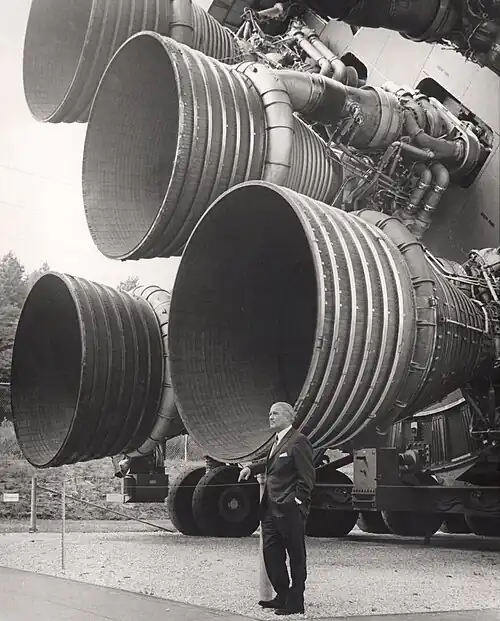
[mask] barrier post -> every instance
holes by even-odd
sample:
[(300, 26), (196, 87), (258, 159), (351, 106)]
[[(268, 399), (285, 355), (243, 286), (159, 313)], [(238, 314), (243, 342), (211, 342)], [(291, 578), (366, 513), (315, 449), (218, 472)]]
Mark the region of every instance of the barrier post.
[[(260, 564), (259, 575), (260, 581), (259, 592), (261, 600), (269, 600), (272, 598), (273, 590), (265, 566), (263, 552), (263, 540), (262, 525), (260, 528)], [(265, 488), (266, 479), (264, 474), (258, 474), (257, 478), (260, 488), (260, 498), (262, 498)]]
[(31, 496), (30, 519), (30, 523), (29, 532), (33, 533), (37, 532), (36, 519), (37, 521), (37, 479), (35, 474), (31, 480)]
[(66, 514), (65, 503), (66, 497), (65, 480), (64, 477), (62, 482), (61, 505), (61, 564), (61, 568), (63, 572), (65, 569), (65, 552), (64, 547), (65, 525), (65, 520)]

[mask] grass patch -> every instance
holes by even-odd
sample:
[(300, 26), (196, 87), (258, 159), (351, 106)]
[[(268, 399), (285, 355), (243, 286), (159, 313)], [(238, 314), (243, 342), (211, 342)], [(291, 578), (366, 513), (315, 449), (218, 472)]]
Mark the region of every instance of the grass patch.
[[(55, 468), (36, 469), (23, 459), (16, 441), (12, 423), (5, 422), (0, 425), (0, 496), (4, 492), (18, 492), (20, 496), (19, 502), (13, 503), (0, 502), (0, 519), (22, 520), (30, 517), (31, 495), (31, 479), (35, 474), (39, 484), (57, 492), (61, 492), (63, 479), (65, 482), (66, 494), (93, 503), (121, 512), (125, 517), (118, 516), (101, 509), (67, 499), (66, 506), (66, 519), (71, 520), (124, 520), (133, 518), (152, 519), (169, 519), (165, 503), (148, 503), (124, 504), (106, 503), (106, 493), (121, 493), (121, 480), (115, 477), (111, 458), (107, 458)], [(42, 519), (61, 519), (61, 499), (59, 495), (40, 489), (37, 496), (37, 518)], [(170, 486), (179, 473), (195, 465), (204, 465), (204, 463), (185, 462), (180, 459), (166, 461), (166, 465)]]

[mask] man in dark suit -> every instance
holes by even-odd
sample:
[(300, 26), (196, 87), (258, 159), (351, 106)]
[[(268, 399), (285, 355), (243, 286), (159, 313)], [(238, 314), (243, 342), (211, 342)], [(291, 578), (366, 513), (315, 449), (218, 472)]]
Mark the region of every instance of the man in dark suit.
[[(315, 480), (315, 472), (312, 446), (307, 438), (292, 427), (295, 414), (291, 404), (280, 402), (271, 405), (269, 416), (270, 427), (276, 431), (276, 438), (265, 462), (254, 464), (241, 469), (239, 480), (247, 480), (250, 476), (266, 472), (266, 483), (260, 507), (260, 516), (263, 540), (263, 553), (266, 570), (276, 595), (272, 600), (262, 600), (258, 603), (264, 608), (274, 608), (277, 615), (304, 613), (304, 595), (306, 576), (305, 522), (309, 512), (311, 495)], [(291, 585), (286, 563), (286, 552), (289, 556), (291, 579)]]

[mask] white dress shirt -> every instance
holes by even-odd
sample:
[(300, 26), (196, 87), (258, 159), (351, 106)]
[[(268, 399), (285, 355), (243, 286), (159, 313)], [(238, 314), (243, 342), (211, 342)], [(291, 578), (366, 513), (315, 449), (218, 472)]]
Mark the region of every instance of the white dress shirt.
[(292, 429), (292, 425), (289, 425), (289, 426), (283, 429), (276, 434), (276, 446), (280, 443), (284, 436)]

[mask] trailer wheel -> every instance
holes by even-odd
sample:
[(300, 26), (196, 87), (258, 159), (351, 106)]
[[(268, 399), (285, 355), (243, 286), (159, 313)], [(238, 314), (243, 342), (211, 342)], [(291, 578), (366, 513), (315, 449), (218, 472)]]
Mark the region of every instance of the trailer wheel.
[(380, 511), (362, 511), (356, 524), (360, 530), (367, 533), (376, 534), (389, 534), (390, 532), (384, 520)]
[[(330, 499), (336, 492), (314, 487), (311, 499), (311, 509), (306, 524), (306, 535), (314, 537), (334, 538), (346, 536), (354, 527), (358, 518), (358, 512), (351, 509), (347, 510), (331, 510), (321, 505), (328, 505)], [(335, 469), (334, 464), (328, 464), (316, 470), (316, 483), (345, 484), (352, 484), (352, 480), (345, 474)], [(346, 503), (348, 507), (351, 503)]]
[[(382, 511), (383, 518), (391, 533), (395, 535), (409, 537), (430, 537), (438, 531), (443, 523), (444, 515), (440, 513), (429, 512), (407, 511)], [(436, 486), (439, 484), (433, 475), (426, 473), (419, 473), (416, 477), (420, 484), (426, 486)]]
[(467, 523), (465, 516), (461, 514), (450, 514), (445, 518), (443, 523), (441, 527), (441, 531), (445, 533), (454, 534), (467, 534), (471, 533), (471, 529)]
[(167, 509), (171, 520), (175, 528), (184, 535), (199, 535), (200, 533), (197, 525), (193, 516), (192, 503), (193, 496), (196, 486), (207, 470), (203, 467), (198, 467), (182, 473), (176, 478), (169, 491), (167, 498)]
[(443, 519), (441, 514), (435, 513), (400, 511), (382, 511), (382, 515), (385, 522), (391, 533), (395, 535), (409, 537), (429, 537), (433, 535), (440, 529)]
[(500, 537), (500, 518), (474, 515), (466, 515), (464, 519), (474, 534), (481, 536), (492, 537)]
[(232, 466), (219, 466), (208, 472), (200, 479), (193, 495), (193, 515), (201, 534), (206, 536), (221, 537), (244, 537), (249, 536), (257, 529), (259, 522), (259, 485), (255, 479), (238, 484), (239, 468)]

